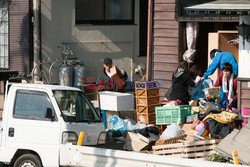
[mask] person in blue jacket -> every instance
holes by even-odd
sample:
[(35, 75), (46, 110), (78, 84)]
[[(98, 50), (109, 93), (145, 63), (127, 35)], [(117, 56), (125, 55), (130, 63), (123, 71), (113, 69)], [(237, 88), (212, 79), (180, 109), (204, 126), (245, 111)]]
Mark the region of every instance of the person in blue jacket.
[(203, 74), (203, 78), (201, 79), (206, 79), (215, 72), (215, 71), (218, 67), (221, 71), (222, 69), (224, 64), (227, 62), (231, 64), (233, 68), (233, 74), (236, 76), (238, 76), (238, 64), (233, 54), (229, 52), (223, 52), (217, 49), (214, 49), (210, 51), (210, 57), (212, 61), (205, 73)]

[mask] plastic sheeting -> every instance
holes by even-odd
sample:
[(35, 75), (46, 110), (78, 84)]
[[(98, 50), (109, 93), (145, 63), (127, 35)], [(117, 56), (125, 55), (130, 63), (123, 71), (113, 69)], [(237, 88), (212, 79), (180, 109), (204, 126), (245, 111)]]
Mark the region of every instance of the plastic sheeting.
[(199, 26), (198, 22), (187, 22), (186, 25), (186, 33), (187, 45), (188, 51), (187, 49), (183, 55), (183, 59), (189, 63), (193, 63), (195, 55), (196, 55), (196, 48), (195, 50), (196, 46), (197, 40), (199, 28)]

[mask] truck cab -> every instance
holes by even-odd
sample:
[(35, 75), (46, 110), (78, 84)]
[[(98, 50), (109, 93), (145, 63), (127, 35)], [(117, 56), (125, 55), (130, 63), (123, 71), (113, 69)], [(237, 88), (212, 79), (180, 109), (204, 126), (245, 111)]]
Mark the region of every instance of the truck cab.
[(84, 130), (85, 134), (83, 145), (97, 145), (99, 136), (104, 130), (104, 126), (99, 115), (93, 106), (91, 102), (80, 89), (71, 87), (54, 85), (34, 84), (12, 84), (5, 96), (3, 115), (0, 127), (0, 162), (16, 167), (24, 165), (33, 166), (59, 166), (59, 144), (76, 144), (80, 132)]

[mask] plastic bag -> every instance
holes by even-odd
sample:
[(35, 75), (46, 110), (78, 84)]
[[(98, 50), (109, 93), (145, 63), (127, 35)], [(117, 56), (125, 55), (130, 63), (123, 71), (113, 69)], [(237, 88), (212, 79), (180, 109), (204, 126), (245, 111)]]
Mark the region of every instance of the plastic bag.
[(124, 122), (126, 123), (127, 129), (127, 130), (131, 131), (139, 129), (142, 129), (146, 127), (146, 125), (144, 124), (138, 123), (140, 122), (136, 123), (137, 122), (131, 119), (125, 119)]
[(205, 95), (204, 90), (203, 92), (204, 89), (213, 87), (213, 80), (211, 79), (206, 79), (204, 80), (196, 85), (196, 86), (193, 91), (191, 96), (191, 100), (193, 100), (197, 99), (197, 100), (201, 98), (205, 99), (206, 96)]
[(204, 88), (209, 88), (213, 87), (214, 83), (213, 84), (213, 80), (208, 78), (208, 79), (203, 80), (202, 84)]
[(110, 125), (110, 129), (117, 131), (121, 131), (122, 133), (126, 131), (127, 131), (127, 126), (123, 119), (122, 119), (118, 116), (116, 115), (114, 115), (110, 117), (109, 116), (108, 120), (107, 120)]
[(178, 136), (182, 134), (182, 130), (181, 129), (178, 125), (175, 124), (171, 124), (170, 126), (166, 128), (162, 134), (162, 136), (165, 140), (166, 139)]

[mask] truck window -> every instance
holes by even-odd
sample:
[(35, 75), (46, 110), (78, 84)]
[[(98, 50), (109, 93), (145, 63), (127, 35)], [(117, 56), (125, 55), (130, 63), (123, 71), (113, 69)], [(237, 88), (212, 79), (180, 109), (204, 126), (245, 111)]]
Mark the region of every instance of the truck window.
[(54, 111), (53, 107), (49, 98), (46, 93), (41, 92), (37, 91), (25, 90), (18, 90), (16, 93), (15, 103), (14, 108), (13, 117), (16, 118), (26, 119), (39, 120), (45, 120), (52, 121), (46, 118), (45, 117), (45, 113), (47, 109), (47, 108), (51, 108)]
[(61, 111), (63, 118), (66, 122), (97, 122), (101, 121), (100, 117), (99, 116), (91, 103), (83, 93), (79, 91), (61, 90), (55, 90), (54, 92), (53, 90), (54, 96)]

